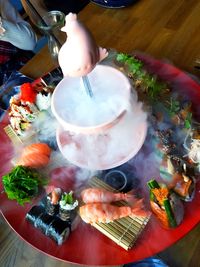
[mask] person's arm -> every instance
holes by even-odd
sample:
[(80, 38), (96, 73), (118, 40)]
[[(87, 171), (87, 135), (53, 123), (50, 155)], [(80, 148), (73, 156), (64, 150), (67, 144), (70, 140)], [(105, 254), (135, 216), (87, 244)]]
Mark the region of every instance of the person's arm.
[(26, 50), (33, 50), (36, 44), (36, 36), (29, 23), (23, 20), (18, 12), (11, 4), (8, 0), (7, 1), (3, 0), (0, 0), (0, 5), (1, 15), (2, 25), (5, 30), (5, 32), (4, 33), (0, 35), (0, 40), (9, 42), (15, 46), (21, 49)]
[[(31, 21), (35, 26), (36, 24), (36, 20), (37, 22), (38, 18), (35, 14), (34, 12), (27, 3), (27, 1), (25, 0), (21, 0), (21, 2), (25, 11), (26, 11), (26, 13), (29, 17)], [(45, 5), (44, 6), (44, 1), (42, 0), (33, 0), (35, 1), (31, 1), (31, 3), (33, 6), (37, 11), (40, 15), (41, 16), (45, 15), (48, 11)]]

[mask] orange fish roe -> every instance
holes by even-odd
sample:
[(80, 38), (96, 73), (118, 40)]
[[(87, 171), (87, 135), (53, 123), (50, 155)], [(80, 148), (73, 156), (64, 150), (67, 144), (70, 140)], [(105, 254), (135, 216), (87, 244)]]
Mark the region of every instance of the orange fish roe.
[(169, 221), (165, 210), (162, 210), (159, 206), (159, 205), (152, 201), (150, 201), (150, 205), (153, 212), (157, 217), (160, 221), (163, 227), (167, 229), (171, 228), (170, 227)]
[(162, 188), (157, 188), (151, 189), (156, 198), (160, 205), (163, 205), (163, 201), (168, 198), (169, 191), (168, 188), (164, 188), (166, 187)]
[(32, 83), (25, 83), (21, 85), (20, 90), (21, 91), (20, 96), (21, 101), (29, 102), (30, 103), (34, 103), (36, 99), (36, 92), (33, 88), (31, 84)]

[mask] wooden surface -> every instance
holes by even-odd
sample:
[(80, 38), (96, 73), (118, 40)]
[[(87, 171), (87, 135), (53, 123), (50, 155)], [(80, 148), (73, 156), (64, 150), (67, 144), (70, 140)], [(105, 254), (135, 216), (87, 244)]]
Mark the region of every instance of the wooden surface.
[[(34, 248), (27, 244), (14, 232), (10, 228), (1, 216), (0, 213), (0, 266), (3, 267), (77, 267), (81, 265), (72, 264), (59, 261), (40, 252)], [(191, 231), (191, 232), (178, 242), (169, 248), (157, 255), (156, 256), (160, 258), (166, 262), (170, 267), (200, 267), (199, 255), (200, 247), (200, 224)]]
[[(194, 0), (187, 1), (181, 0), (147, 0), (139, 0), (137, 3), (130, 7), (123, 9), (108, 9), (102, 8), (91, 3), (80, 13), (79, 17), (88, 27), (92, 32), (98, 44), (104, 47), (117, 49), (117, 51), (130, 53), (136, 50), (149, 54), (156, 58), (163, 59), (171, 62), (180, 68), (198, 76), (200, 72), (193, 67), (197, 64), (194, 62), (200, 60), (200, 0)], [(17, 236), (1, 218), (0, 225), (0, 266), (5, 267), (31, 267), (35, 266), (40, 267), (52, 267), (56, 266), (63, 267), (70, 267), (75, 265), (63, 263), (42, 254), (28, 245)], [(199, 255), (200, 247), (200, 224), (176, 244), (159, 254), (171, 267), (200, 267)], [(27, 75), (34, 78), (41, 76), (55, 67), (50, 58), (47, 47), (46, 47), (31, 60), (26, 66), (22, 68), (22, 72)]]
[[(107, 48), (113, 48), (120, 52), (132, 53), (134, 51), (139, 51), (150, 54), (156, 58), (166, 60), (171, 62), (180, 68), (195, 75), (200, 75), (200, 71), (195, 69), (196, 60), (200, 61), (200, 0), (192, 0), (188, 1), (178, 0), (147, 0), (140, 0), (131, 6), (123, 9), (108, 9), (100, 7), (92, 3), (88, 5), (80, 12), (79, 17), (92, 32), (98, 44)], [(41, 52), (21, 70), (26, 74), (35, 78), (44, 73), (52, 69), (54, 65), (50, 61), (47, 46)]]
[(92, 32), (98, 44), (104, 47), (116, 49), (118, 51), (130, 53), (136, 50), (150, 54), (156, 58), (169, 60), (180, 68), (193, 73), (198, 73), (193, 69), (195, 60), (200, 57), (200, 0), (194, 0), (187, 1), (177, 0), (176, 1), (170, 0), (147, 0), (149, 1), (140, 0), (132, 6), (118, 10), (101, 8), (93, 4), (89, 6), (80, 14), (80, 18), (89, 28)]
[[(78, 265), (62, 262), (55, 259), (44, 254), (33, 248), (22, 240), (7, 224), (4, 220), (0, 212), (0, 267), (76, 267), (81, 265)], [(119, 265), (117, 266), (111, 266), (114, 267), (122, 267)], [(94, 266), (97, 267), (99, 266)]]

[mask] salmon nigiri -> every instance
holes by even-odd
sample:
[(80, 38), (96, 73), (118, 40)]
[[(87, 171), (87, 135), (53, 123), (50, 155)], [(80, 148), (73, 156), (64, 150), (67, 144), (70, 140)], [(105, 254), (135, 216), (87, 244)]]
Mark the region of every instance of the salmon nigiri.
[(47, 165), (49, 163), (51, 151), (50, 147), (47, 144), (43, 143), (37, 143), (26, 146), (25, 148), (24, 148), (20, 159), (19, 160), (17, 164), (19, 165), (31, 167), (35, 168), (39, 167), (43, 167)]

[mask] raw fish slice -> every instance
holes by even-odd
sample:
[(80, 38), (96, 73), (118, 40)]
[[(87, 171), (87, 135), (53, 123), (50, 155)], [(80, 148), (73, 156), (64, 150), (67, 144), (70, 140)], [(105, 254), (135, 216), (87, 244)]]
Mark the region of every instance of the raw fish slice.
[(43, 143), (35, 143), (37, 144), (32, 144), (24, 148), (21, 157), (17, 163), (19, 165), (31, 167), (35, 168), (39, 167), (43, 167), (47, 165), (49, 163), (51, 151), (50, 147), (47, 144)]
[(23, 151), (23, 156), (27, 156), (31, 154), (36, 154), (40, 153), (47, 156), (50, 156), (51, 152), (51, 150), (49, 146), (47, 144), (43, 143), (34, 143), (36, 144), (32, 144), (25, 147)]
[(42, 167), (48, 164), (49, 162), (49, 157), (45, 156), (47, 155), (39, 154), (39, 155), (37, 154), (33, 155), (35, 154), (31, 154), (28, 156), (22, 156), (20, 160), (19, 160), (17, 164), (20, 165), (30, 167), (36, 168), (38, 167)]

